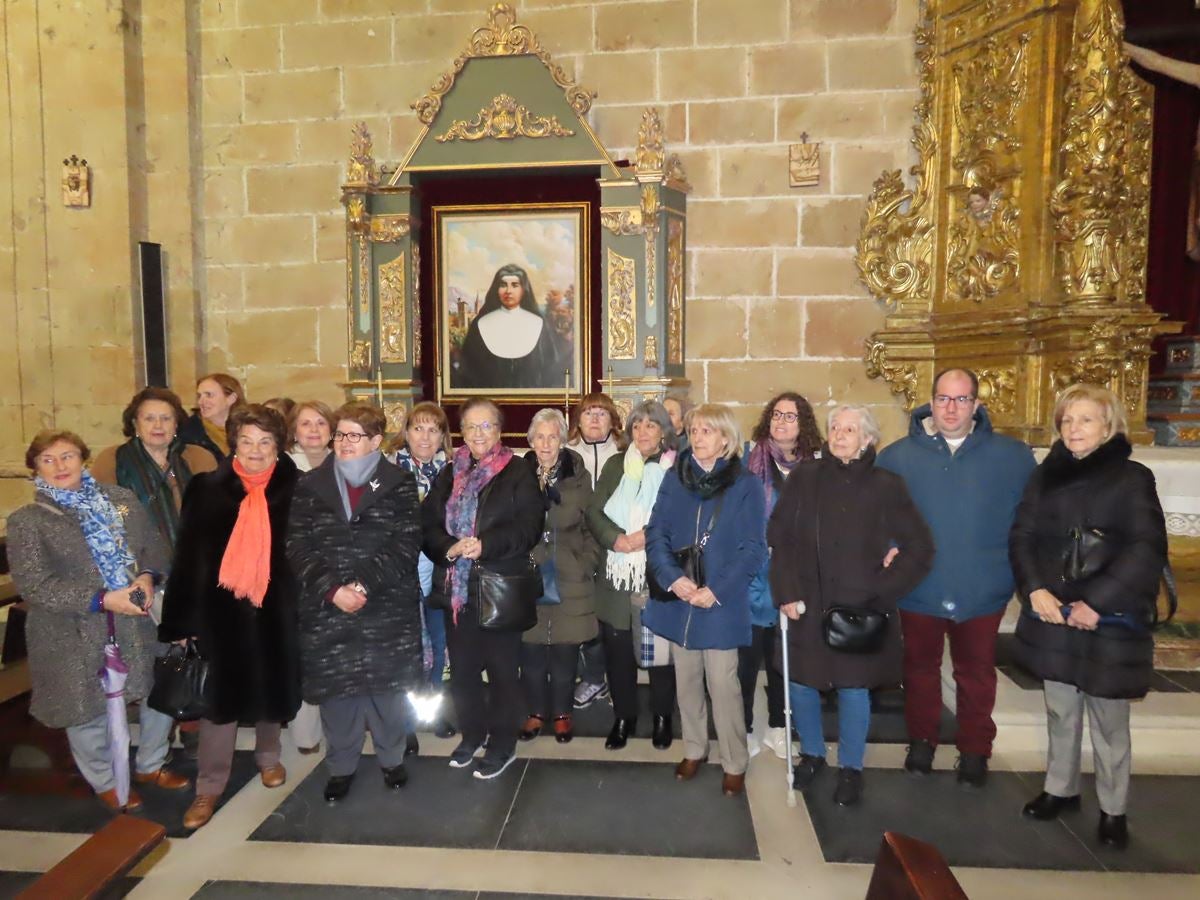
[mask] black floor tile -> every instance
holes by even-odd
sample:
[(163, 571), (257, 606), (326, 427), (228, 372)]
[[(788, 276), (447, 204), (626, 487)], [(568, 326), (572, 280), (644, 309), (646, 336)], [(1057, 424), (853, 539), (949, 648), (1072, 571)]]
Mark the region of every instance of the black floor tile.
[(1163, 670), (1155, 674), (1160, 675), (1190, 692), (1200, 693), (1200, 671), (1168, 670)]
[[(871, 705), (872, 709), (867, 742), (874, 743), (907, 744), (909, 740), (904, 714), (903, 690), (898, 689), (872, 690)], [(824, 736), (827, 743), (836, 743), (839, 731), (837, 717), (836, 692), (831, 691), (822, 696), (822, 717)], [(939, 729), (939, 743), (952, 743), (956, 728), (953, 714), (943, 706), (941, 713)]]
[(673, 779), (674, 764), (622, 763), (564, 760), (531, 760), (499, 845), (500, 850), (527, 850), (652, 856), (758, 860), (754, 827), (745, 795), (730, 799), (721, 793), (721, 768), (707, 764), (693, 781), (681, 783)]
[[(41, 831), (75, 833), (94, 833), (111, 820), (112, 816), (93, 796), (84, 797), (46, 794), (35, 797), (0, 794), (0, 830)], [(162, 824), (167, 830), (168, 837), (184, 837), (191, 833), (182, 827), (182, 816), (194, 798), (194, 790), (171, 791), (135, 786), (145, 805), (136, 815)], [(218, 809), (258, 774), (252, 751), (237, 751), (234, 757), (230, 779)], [(194, 780), (196, 773), (196, 762), (177, 757), (169, 767)]]
[[(40, 877), (40, 873), (17, 872), (0, 872), (0, 897), (5, 898), (15, 897), (32, 886), (36, 880)], [(141, 879), (136, 877), (126, 876), (118, 880), (106, 890), (96, 895), (95, 900), (118, 900), (125, 897), (140, 883)]]
[(1023, 779), (1011, 773), (993, 772), (984, 791), (969, 791), (958, 788), (953, 772), (937, 772), (924, 778), (913, 778), (902, 771), (869, 769), (864, 772), (864, 796), (859, 806), (842, 808), (832, 801), (837, 769), (826, 770), (803, 795), (826, 861), (833, 862), (873, 863), (884, 831), (895, 831), (935, 844), (951, 866), (1100, 871), (1103, 866), (1060, 822), (1034, 822), (1021, 817), (1021, 806), (1037, 792), (1041, 775)]
[(364, 756), (347, 799), (333, 806), (325, 802), (322, 795), (329, 774), (324, 764), (318, 766), (252, 835), (249, 840), (484, 849), (494, 849), (527, 761), (518, 758), (499, 778), (486, 781), (474, 778), (472, 769), (451, 769), (445, 757), (414, 757), (406, 762), (410, 778), (406, 787), (398, 791), (385, 789), (375, 756)]
[(384, 900), (409, 897), (425, 900), (473, 900), (477, 892), (338, 885), (323, 885), (238, 881), (209, 881), (193, 896), (193, 900), (279, 900), (283, 898), (290, 900)]

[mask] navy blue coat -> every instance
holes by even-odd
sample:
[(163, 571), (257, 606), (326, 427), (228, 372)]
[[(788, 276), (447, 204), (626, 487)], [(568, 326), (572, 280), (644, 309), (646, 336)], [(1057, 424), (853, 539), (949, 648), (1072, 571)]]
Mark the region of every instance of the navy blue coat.
[(902, 610), (959, 621), (1002, 611), (1014, 593), (1014, 579), (1009, 558), (1008, 537), (1023, 491), (1036, 465), (1031, 449), (1023, 442), (994, 432), (984, 408), (976, 409), (974, 429), (953, 455), (941, 433), (928, 434), (925, 423), (932, 418), (928, 403), (913, 412), (908, 436), (880, 451), (876, 465), (901, 476), (913, 501), (931, 530), (937, 551), (931, 572), (898, 603)]
[[(704, 553), (709, 587), (720, 603), (704, 610), (684, 602), (649, 600), (641, 620), (651, 631), (687, 649), (733, 649), (751, 642), (750, 583), (766, 559), (764, 494), (760, 482), (737, 462), (740, 473), (724, 491), (724, 501)], [(705, 501), (685, 488), (674, 468), (666, 474), (646, 530), (647, 565), (658, 583), (666, 588), (683, 575), (671, 552), (695, 543), (698, 508), (702, 532), (721, 493)], [(690, 453), (685, 453), (682, 460), (700, 471)], [(718, 459), (717, 468), (736, 463)]]

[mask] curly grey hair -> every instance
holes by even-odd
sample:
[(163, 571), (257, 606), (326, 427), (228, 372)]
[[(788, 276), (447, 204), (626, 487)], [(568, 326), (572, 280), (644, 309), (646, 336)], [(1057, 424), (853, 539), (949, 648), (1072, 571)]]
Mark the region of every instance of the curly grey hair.
[(659, 425), (662, 432), (662, 447), (664, 451), (675, 449), (677, 442), (676, 436), (668, 412), (661, 402), (649, 400), (634, 406), (627, 417), (625, 430), (628, 438), (632, 442), (634, 425), (647, 419)]

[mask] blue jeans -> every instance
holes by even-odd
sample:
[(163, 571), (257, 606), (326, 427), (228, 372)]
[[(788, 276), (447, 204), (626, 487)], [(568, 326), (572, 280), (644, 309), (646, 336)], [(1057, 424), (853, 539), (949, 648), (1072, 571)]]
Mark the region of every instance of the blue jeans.
[[(870, 717), (870, 692), (864, 688), (837, 688), (839, 725), (838, 762), (839, 767), (859, 770), (863, 769), (866, 741)], [(799, 736), (802, 754), (825, 758), (825, 745), (821, 713), (821, 694), (816, 689), (789, 681), (789, 691), (793, 714), (793, 724)]]
[(442, 688), (446, 659), (446, 610), (432, 608), (426, 604), (424, 611), (426, 628), (429, 636), (432, 654), (432, 666), (430, 672), (430, 686), (439, 692)]

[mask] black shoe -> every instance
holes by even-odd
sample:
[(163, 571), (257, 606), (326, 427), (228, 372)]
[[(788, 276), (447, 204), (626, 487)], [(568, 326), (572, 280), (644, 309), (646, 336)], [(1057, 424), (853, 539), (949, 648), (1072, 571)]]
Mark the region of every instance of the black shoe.
[(488, 752), (479, 762), (473, 774), (476, 779), (488, 780), (498, 777), (511, 764), (515, 761), (515, 753), (505, 755), (495, 754)]
[(530, 714), (518, 734), (518, 740), (525, 742), (531, 741), (540, 735), (545, 721), (545, 716), (534, 714)]
[(931, 775), (933, 761), (936, 748), (932, 742), (925, 740), (916, 740), (909, 745), (904, 767), (908, 773), (919, 776)]
[(417, 756), (419, 753), (419, 740), (415, 732), (408, 732), (406, 740), (406, 745), (404, 753), (404, 757)]
[(839, 770), (838, 782), (834, 795), (834, 801), (840, 806), (849, 806), (857, 804), (861, 798), (863, 790), (863, 773), (859, 770), (844, 767)]
[(337, 803), (344, 799), (348, 793), (354, 777), (354, 774), (345, 776), (334, 776), (330, 777), (325, 786), (323, 795), (325, 800), (329, 803)]
[(1039, 820), (1054, 820), (1063, 810), (1078, 810), (1080, 806), (1080, 796), (1062, 797), (1043, 792), (1023, 807), (1023, 815)]
[(469, 742), (464, 738), (450, 756), (449, 761), (449, 766), (455, 768), (464, 768), (473, 764), (476, 755), (481, 749), (481, 745), (474, 744)]
[(793, 788), (797, 790), (803, 790), (809, 786), (815, 778), (826, 766), (826, 759), (820, 756), (801, 754), (798, 764), (793, 768)]
[(1119, 849), (1124, 849), (1128, 843), (1128, 833), (1126, 816), (1124, 814), (1118, 815), (1110, 815), (1101, 811), (1098, 828), (1098, 838), (1104, 844)]
[(957, 781), (960, 786), (971, 788), (982, 788), (986, 783), (988, 775), (988, 758), (982, 754), (968, 753), (963, 752), (956, 763), (957, 775)]
[(653, 746), (657, 749), (667, 749), (672, 745), (673, 739), (671, 719), (667, 716), (661, 716), (655, 715), (653, 719), (652, 742)]
[(450, 738), (454, 736), (458, 733), (454, 725), (444, 718), (439, 720), (435, 723), (434, 730), (435, 736), (441, 738)]
[(398, 789), (404, 787), (408, 779), (408, 774), (403, 763), (382, 770), (383, 780), (386, 787), (390, 789)]
[(623, 719), (617, 718), (605, 742), (605, 749), (616, 750), (622, 749), (626, 746), (628, 738), (636, 731), (636, 718)]

